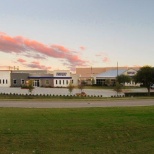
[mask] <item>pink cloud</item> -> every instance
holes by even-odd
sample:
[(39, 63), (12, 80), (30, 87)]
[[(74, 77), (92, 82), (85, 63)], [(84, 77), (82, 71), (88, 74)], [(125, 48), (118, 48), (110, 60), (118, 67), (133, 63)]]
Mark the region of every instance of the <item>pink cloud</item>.
[(103, 63), (104, 61), (105, 63), (110, 62), (109, 58), (107, 57), (103, 57), (102, 61), (103, 59)]
[(15, 53), (28, 55), (26, 53), (33, 52), (32, 58), (33, 57), (37, 57), (41, 58), (44, 56), (48, 56), (53, 58), (57, 58), (64, 59), (70, 64), (70, 66), (74, 67), (78, 65), (78, 66), (82, 66), (86, 64), (88, 62), (78, 57), (80, 56), (75, 55), (75, 52), (63, 46), (59, 45), (54, 45), (48, 46), (44, 44), (37, 41), (28, 39), (21, 36), (12, 37), (2, 32), (0, 32), (0, 50), (1, 52), (10, 53)]
[(94, 56), (98, 57), (103, 56), (101, 54), (97, 54)]
[(28, 53), (25, 53), (22, 55), (29, 58), (40, 59), (42, 60), (47, 59), (47, 56), (44, 55), (31, 52), (30, 53), (26, 52)]
[(26, 60), (19, 58), (21, 59), (16, 60), (21, 63), (25, 63), (26, 61)]
[(25, 60), (20, 58), (16, 61), (19, 63), (24, 66), (31, 68), (40, 69), (49, 70), (52, 68), (49, 66), (41, 65), (40, 62), (36, 61), (34, 61), (30, 63), (29, 63)]
[(109, 59), (108, 54), (103, 52), (104, 53), (100, 53), (95, 55), (96, 57), (100, 57), (104, 63), (106, 63), (110, 62), (110, 57)]
[(48, 70), (52, 68), (49, 66), (42, 65), (38, 62), (34, 61), (28, 64), (25, 64), (26, 68), (27, 67), (38, 69)]
[(80, 46), (81, 51), (82, 50), (86, 50), (87, 49), (83, 46)]
[(56, 50), (67, 52), (70, 52), (70, 50), (63, 46), (59, 45), (52, 45), (51, 47)]

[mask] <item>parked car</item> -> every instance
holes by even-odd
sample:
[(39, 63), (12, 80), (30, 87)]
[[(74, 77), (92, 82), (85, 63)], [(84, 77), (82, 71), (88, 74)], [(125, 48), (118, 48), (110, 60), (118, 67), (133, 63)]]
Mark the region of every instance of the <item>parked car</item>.
[(149, 87), (152, 89), (154, 89), (154, 84), (153, 84)]

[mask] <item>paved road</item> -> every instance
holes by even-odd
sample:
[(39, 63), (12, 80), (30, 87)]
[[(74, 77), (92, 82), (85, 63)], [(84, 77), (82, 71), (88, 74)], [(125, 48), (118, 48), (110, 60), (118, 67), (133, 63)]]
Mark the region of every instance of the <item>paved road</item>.
[(25, 101), (27, 100), (19, 101), (10, 101), (12, 100), (6, 101), (0, 101), (0, 107), (11, 107), (28, 108), (76, 108), (93, 107), (115, 107), (138, 106), (154, 106), (154, 99), (146, 99), (138, 100), (140, 99), (134, 100), (136, 99), (131, 99), (129, 100), (115, 100), (91, 101), (76, 101), (76, 100), (72, 102), (73, 101), (40, 101), (42, 100), (36, 101)]

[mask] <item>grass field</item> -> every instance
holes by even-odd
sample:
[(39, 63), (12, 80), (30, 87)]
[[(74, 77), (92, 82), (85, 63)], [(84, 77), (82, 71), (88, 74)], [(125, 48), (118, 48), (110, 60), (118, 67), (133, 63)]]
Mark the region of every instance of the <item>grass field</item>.
[(122, 108), (93, 108), (71, 109), (36, 109), (4, 108), (0, 108), (0, 153), (5, 154), (50, 154), (54, 153), (56, 154), (60, 153), (93, 154), (93, 153), (98, 154), (127, 154), (125, 153), (134, 154), (154, 154), (154, 106), (151, 107), (138, 107)]

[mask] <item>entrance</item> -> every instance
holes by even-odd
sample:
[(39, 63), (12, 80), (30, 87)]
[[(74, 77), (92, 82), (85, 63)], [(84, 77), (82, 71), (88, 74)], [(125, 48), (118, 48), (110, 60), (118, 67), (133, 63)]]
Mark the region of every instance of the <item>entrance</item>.
[(34, 88), (35, 87), (39, 87), (40, 85), (39, 80), (34, 80), (33, 83)]

